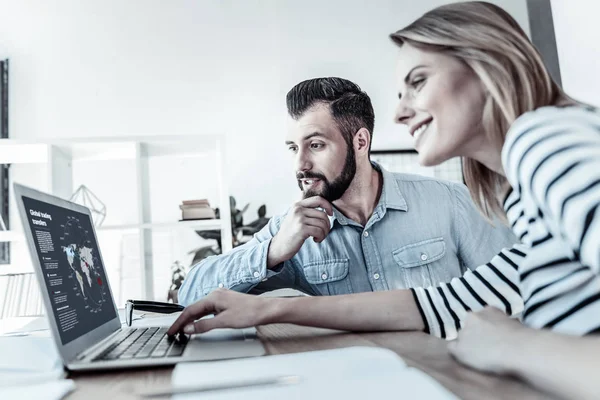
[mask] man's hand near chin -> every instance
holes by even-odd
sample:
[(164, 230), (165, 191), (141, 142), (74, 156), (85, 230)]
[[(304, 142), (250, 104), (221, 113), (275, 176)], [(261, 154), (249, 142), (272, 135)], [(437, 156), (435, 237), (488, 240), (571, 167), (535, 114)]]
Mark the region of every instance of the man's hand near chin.
[[(314, 196), (300, 201), (294, 204), (290, 209), (276, 235), (272, 238), (268, 253), (267, 262), (267, 267), (272, 268), (292, 258), (300, 250), (306, 239), (313, 236), (315, 243), (320, 243), (326, 238), (330, 231), (330, 223), (328, 215), (333, 215), (333, 205), (323, 198), (318, 196)], [(320, 208), (325, 211), (317, 209)]]

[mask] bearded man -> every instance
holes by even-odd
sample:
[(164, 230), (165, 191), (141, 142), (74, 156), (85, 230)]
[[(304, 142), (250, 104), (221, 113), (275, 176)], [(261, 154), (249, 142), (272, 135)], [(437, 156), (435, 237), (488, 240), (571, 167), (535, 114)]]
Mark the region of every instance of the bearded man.
[(427, 177), (389, 172), (369, 159), (375, 118), (370, 98), (357, 84), (341, 78), (316, 78), (299, 83), (287, 93), (287, 106), (290, 124), (285, 143), (295, 163), (296, 178), (303, 197), (284, 214), (273, 218), (251, 241), (225, 254), (207, 258), (192, 268), (179, 291), (179, 302), (184, 305), (192, 304), (219, 287), (252, 294), (280, 288), (293, 288), (311, 295), (333, 295), (432, 286), (459, 277), (469, 268), (474, 268), (488, 261), (503, 248), (511, 246), (517, 241), (509, 229), (499, 224), (495, 227), (483, 218), (474, 206), (465, 185)]

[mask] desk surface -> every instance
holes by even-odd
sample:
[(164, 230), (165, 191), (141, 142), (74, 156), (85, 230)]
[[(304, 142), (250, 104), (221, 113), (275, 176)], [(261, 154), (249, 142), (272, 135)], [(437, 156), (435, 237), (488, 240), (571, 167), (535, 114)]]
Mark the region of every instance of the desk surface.
[[(335, 331), (284, 324), (277, 324), (257, 328), (269, 355), (357, 346), (376, 346), (391, 349), (403, 358), (407, 364), (424, 371), (462, 399), (547, 399), (549, 396), (531, 388), (526, 384), (511, 378), (493, 376), (482, 374), (462, 366), (453, 360), (447, 353), (447, 342), (425, 334), (416, 332), (365, 333), (343, 333)], [(114, 399), (136, 399), (135, 392), (169, 388), (172, 368), (159, 368), (159, 369), (88, 374), (72, 376), (78, 388), (68, 396), (67, 400)]]

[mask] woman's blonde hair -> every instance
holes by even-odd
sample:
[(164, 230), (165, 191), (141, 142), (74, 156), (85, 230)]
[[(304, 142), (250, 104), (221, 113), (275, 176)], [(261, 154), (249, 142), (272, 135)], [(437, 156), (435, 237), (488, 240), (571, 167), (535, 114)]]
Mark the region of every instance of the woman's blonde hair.
[[(421, 49), (440, 52), (457, 58), (471, 68), (481, 81), (487, 95), (481, 122), (486, 135), (495, 145), (502, 146), (509, 127), (523, 113), (543, 106), (572, 102), (550, 76), (539, 53), (515, 20), (502, 8), (486, 2), (462, 2), (442, 6), (428, 12), (406, 27), (390, 35), (393, 41), (400, 46), (406, 43)], [(486, 217), (491, 218), (495, 215), (505, 219), (500, 199), (501, 189), (507, 185), (505, 178), (474, 159), (463, 157), (463, 171), (466, 183), (477, 206)]]

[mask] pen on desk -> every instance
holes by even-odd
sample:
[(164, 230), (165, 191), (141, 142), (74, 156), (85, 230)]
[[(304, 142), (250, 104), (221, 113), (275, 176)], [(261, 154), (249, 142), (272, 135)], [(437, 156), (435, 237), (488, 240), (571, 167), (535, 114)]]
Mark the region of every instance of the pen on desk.
[(195, 393), (216, 391), (260, 386), (283, 385), (297, 384), (301, 380), (299, 376), (295, 375), (291, 375), (285, 376), (263, 378), (258, 378), (228, 382), (217, 383), (211, 384), (193, 385), (169, 389), (162, 391), (137, 393), (140, 397), (151, 398), (164, 397), (179, 394)]

